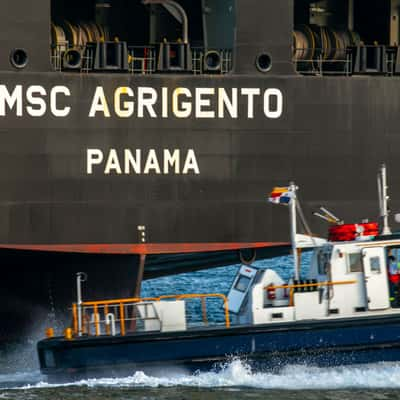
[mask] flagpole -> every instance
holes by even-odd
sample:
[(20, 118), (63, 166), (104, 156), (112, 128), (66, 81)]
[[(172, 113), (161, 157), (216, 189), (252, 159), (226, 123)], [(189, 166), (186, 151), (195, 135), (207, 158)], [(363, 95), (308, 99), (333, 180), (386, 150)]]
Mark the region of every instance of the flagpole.
[(289, 190), (293, 195), (293, 196), (289, 204), (290, 214), (291, 239), (293, 259), (294, 259), (294, 280), (300, 280), (300, 275), (299, 260), (297, 254), (296, 236), (297, 230), (297, 216), (296, 212), (297, 208), (296, 204), (297, 202), (297, 197), (296, 195), (297, 187), (294, 182), (290, 182)]

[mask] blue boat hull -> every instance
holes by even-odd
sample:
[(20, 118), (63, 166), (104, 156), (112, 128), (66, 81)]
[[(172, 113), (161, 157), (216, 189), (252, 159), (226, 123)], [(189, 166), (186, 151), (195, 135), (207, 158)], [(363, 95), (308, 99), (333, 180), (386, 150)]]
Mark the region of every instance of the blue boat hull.
[(52, 380), (69, 379), (93, 376), (131, 374), (137, 371), (164, 373), (174, 368), (189, 371), (217, 368), (233, 358), (243, 359), (255, 370), (275, 370), (289, 364), (304, 364), (322, 366), (331, 366), (389, 361), (400, 361), (400, 315), (386, 316), (299, 322), (268, 325), (196, 330), (170, 333), (132, 334), (122, 337), (89, 337), (71, 340), (61, 338), (47, 339), (39, 342), (38, 349), (41, 371)]

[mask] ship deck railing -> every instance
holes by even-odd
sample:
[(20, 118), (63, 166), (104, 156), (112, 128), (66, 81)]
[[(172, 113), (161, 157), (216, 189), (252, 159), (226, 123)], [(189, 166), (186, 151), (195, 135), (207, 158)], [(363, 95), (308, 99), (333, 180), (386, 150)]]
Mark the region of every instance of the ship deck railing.
[(328, 288), (336, 286), (353, 285), (357, 284), (357, 280), (341, 281), (330, 281), (318, 282), (311, 280), (306, 280), (299, 283), (288, 284), (278, 285), (271, 285), (264, 287), (264, 290), (268, 292), (277, 290), (282, 289), (289, 292), (288, 296), (289, 298), (289, 305), (290, 307), (294, 306), (294, 296), (296, 292), (305, 292), (314, 291), (323, 288)]
[(152, 74), (156, 72), (156, 50), (155, 46), (128, 46), (128, 58), (129, 72), (132, 74), (141, 74), (143, 75), (148, 74)]
[(51, 48), (51, 64), (52, 64), (55, 71), (61, 71), (63, 66), (62, 63), (63, 57), (66, 51), (70, 46), (68, 41), (64, 41), (62, 42), (61, 42), (56, 45), (52, 45)]
[[(296, 48), (293, 53), (297, 54), (302, 53), (310, 56), (303, 58), (298, 58), (294, 57), (293, 60), (294, 65), (297, 72), (303, 75), (312, 75), (316, 76), (333, 75), (343, 75), (348, 76), (352, 75), (353, 69), (353, 58), (351, 52), (341, 49), (331, 49), (327, 50), (322, 48)], [(331, 57), (330, 54), (336, 54), (341, 53), (339, 57)]]
[(337, 75), (341, 76), (364, 75), (371, 75), (392, 76), (400, 74), (400, 46), (372, 45), (364, 45), (352, 46), (345, 48), (293, 48), (293, 61), (296, 71), (303, 75), (322, 76)]
[[(72, 306), (72, 337), (85, 336), (125, 336), (130, 333), (147, 332), (162, 332), (162, 319), (158, 314), (155, 303), (162, 301), (185, 300), (185, 316), (187, 324), (187, 329), (203, 327), (218, 326), (222, 321), (213, 321), (209, 314), (206, 302), (212, 299), (222, 301), (224, 312), (223, 323), (226, 328), (230, 328), (230, 321), (228, 301), (226, 295), (215, 293), (211, 294), (196, 294), (168, 295), (156, 297), (142, 298), (131, 298), (111, 300), (92, 301), (82, 302), (79, 306), (76, 302)], [(193, 300), (198, 302), (197, 306), (192, 302)], [(199, 318), (198, 308), (200, 308), (200, 313), (201, 317)]]
[(51, 63), (55, 71), (61, 72), (66, 70), (71, 71), (78, 71), (84, 73), (89, 73), (92, 69), (94, 56), (94, 52), (92, 48), (80, 45), (71, 46), (68, 41), (66, 41), (51, 46)]
[(210, 68), (210, 64), (209, 66), (206, 59), (209, 54), (213, 52), (220, 55), (218, 68), (214, 68), (214, 72), (224, 75), (228, 73), (233, 70), (233, 55), (232, 50), (219, 48), (220, 49), (207, 49), (203, 47), (192, 47), (192, 71), (194, 75), (203, 74), (211, 71), (213, 67)]
[[(114, 72), (120, 72), (143, 75), (160, 73), (190, 73), (194, 75), (205, 74), (226, 74), (232, 71), (233, 65), (233, 53), (231, 49), (226, 49), (220, 48), (212, 49), (201, 47), (189, 47), (186, 54), (187, 62), (183, 62), (183, 68), (176, 68), (173, 65), (169, 71), (161, 62), (160, 49), (159, 45), (134, 46), (128, 44), (127, 49), (127, 68), (115, 69)], [(95, 67), (96, 53), (96, 43), (89, 43), (86, 45), (71, 45), (68, 41), (64, 41), (51, 45), (51, 63), (55, 71), (61, 72), (65, 71), (72, 72), (90, 73), (97, 72), (107, 72)]]

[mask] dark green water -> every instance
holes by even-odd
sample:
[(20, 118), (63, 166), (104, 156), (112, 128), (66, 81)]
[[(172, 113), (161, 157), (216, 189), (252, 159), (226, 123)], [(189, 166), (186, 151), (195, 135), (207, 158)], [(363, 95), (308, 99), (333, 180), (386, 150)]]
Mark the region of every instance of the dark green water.
[(230, 389), (211, 389), (181, 388), (149, 389), (109, 389), (99, 388), (89, 389), (89, 388), (77, 390), (77, 388), (72, 387), (66, 389), (36, 390), (27, 390), (18, 392), (12, 391), (8, 391), (0, 394), (0, 399), (25, 400), (35, 399), (46, 400), (63, 399), (70, 400), (158, 400), (232, 400), (257, 399), (270, 400), (296, 400), (301, 399), (314, 400), (382, 400), (399, 399), (400, 395), (398, 391), (394, 390), (358, 390), (346, 391), (342, 390), (332, 391), (282, 391), (274, 390), (270, 391), (240, 388)]

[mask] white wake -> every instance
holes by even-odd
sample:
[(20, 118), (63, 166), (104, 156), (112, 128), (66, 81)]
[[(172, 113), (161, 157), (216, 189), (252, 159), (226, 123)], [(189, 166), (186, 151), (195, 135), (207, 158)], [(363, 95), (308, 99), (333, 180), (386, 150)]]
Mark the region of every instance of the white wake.
[[(228, 387), (237, 387), (259, 389), (273, 389), (296, 390), (308, 389), (312, 390), (329, 389), (354, 389), (400, 388), (400, 363), (382, 363), (370, 365), (330, 368), (322, 368), (302, 366), (290, 366), (277, 373), (252, 372), (248, 366), (239, 360), (234, 360), (217, 372), (204, 372), (192, 374), (178, 374), (162, 377), (155, 377), (147, 375), (142, 372), (137, 372), (128, 377), (122, 378), (112, 378), (90, 379), (60, 385), (46, 383), (40, 375), (31, 375), (27, 383), (13, 386), (11, 376), (5, 377), (0, 374), (0, 389), (3, 382), (11, 385), (2, 389), (40, 389), (71, 386), (90, 387), (142, 388), (175, 387), (221, 388)], [(15, 383), (24, 376), (15, 376)], [(39, 380), (35, 382), (29, 381), (35, 376)]]

